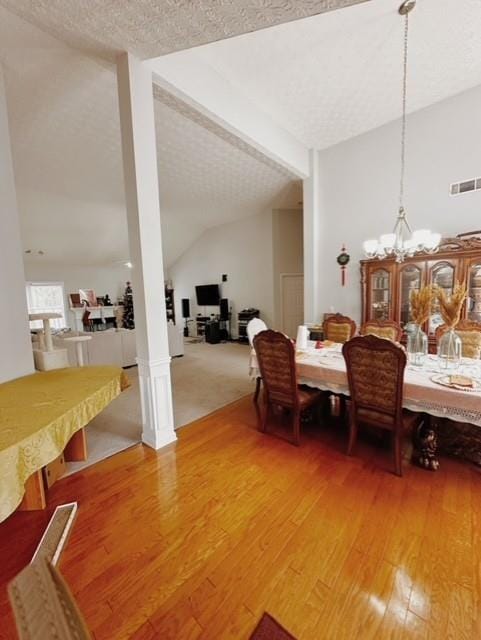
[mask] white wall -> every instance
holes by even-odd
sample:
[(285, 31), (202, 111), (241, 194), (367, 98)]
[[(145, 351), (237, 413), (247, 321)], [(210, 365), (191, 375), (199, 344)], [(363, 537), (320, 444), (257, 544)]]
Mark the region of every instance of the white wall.
[[(17, 167), (20, 176), (17, 180), (17, 196), (23, 247), (34, 251), (43, 250), (46, 254), (41, 258), (43, 262), (82, 265), (104, 264), (113, 265), (119, 261), (127, 261), (129, 257), (128, 236), (125, 206), (115, 195), (101, 197), (94, 192), (90, 192), (88, 182), (85, 186), (83, 199), (74, 198), (61, 192), (64, 188), (63, 178), (60, 174), (45, 183), (45, 190), (30, 189), (22, 181), (22, 163)], [(84, 176), (80, 175), (78, 179), (79, 184), (84, 184)]]
[(0, 383), (12, 379), (31, 373), (33, 369), (33, 360), (27, 314), (22, 253), (11, 152), (9, 130), (2, 71), (0, 66), (0, 265)]
[[(317, 311), (319, 315), (331, 308), (360, 320), (361, 304), (359, 261), (362, 257), (362, 244), (364, 240), (392, 230), (398, 208), (400, 125), (397, 121), (324, 151), (320, 153), (320, 164), (322, 199), (322, 211), (326, 224), (319, 227), (327, 232), (317, 240), (320, 256), (321, 278)], [(412, 228), (430, 228), (447, 236), (481, 228), (481, 191), (456, 197), (449, 197), (449, 183), (481, 175), (481, 86), (408, 116), (406, 195), (406, 207)], [(347, 273), (347, 287), (340, 286), (340, 269), (335, 261), (343, 242), (352, 258)]]
[(78, 266), (66, 264), (52, 264), (40, 262), (40, 258), (36, 258), (34, 262), (27, 259), (25, 263), (25, 281), (42, 282), (63, 282), (65, 295), (66, 319), (68, 326), (72, 326), (72, 319), (69, 310), (68, 293), (77, 292), (79, 288), (92, 288), (99, 297), (108, 294), (114, 304), (119, 296), (123, 296), (126, 281), (130, 279), (131, 270), (122, 265), (90, 266)]
[[(272, 231), (272, 212), (265, 213), (208, 229), (202, 235), (169, 269), (168, 274), (173, 284), (175, 291), (176, 315), (178, 322), (182, 322), (181, 298), (189, 298), (191, 303), (191, 318), (199, 312), (204, 314), (204, 308), (198, 308), (195, 302), (195, 285), (218, 283), (221, 287), (221, 296), (229, 299), (229, 303), (232, 308), (232, 334), (237, 336), (237, 313), (247, 307), (259, 308), (262, 317), (269, 326), (273, 325), (274, 317)], [(207, 313), (218, 313), (218, 308), (205, 307)], [(224, 273), (228, 275), (228, 281), (222, 284), (221, 280)]]

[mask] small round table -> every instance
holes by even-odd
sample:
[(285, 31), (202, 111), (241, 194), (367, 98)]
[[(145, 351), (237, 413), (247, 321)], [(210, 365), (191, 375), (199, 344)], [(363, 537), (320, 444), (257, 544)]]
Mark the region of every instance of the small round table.
[(80, 367), (84, 366), (83, 354), (82, 347), (82, 342), (84, 342), (92, 339), (92, 336), (82, 335), (84, 336), (76, 336), (68, 337), (64, 338), (64, 341), (75, 343), (76, 350), (77, 362), (78, 366)]

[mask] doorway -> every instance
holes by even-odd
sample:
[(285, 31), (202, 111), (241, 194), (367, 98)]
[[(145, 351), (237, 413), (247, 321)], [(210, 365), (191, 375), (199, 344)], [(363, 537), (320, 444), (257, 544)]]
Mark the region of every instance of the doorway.
[(295, 273), (285, 273), (280, 275), (281, 281), (280, 285), (281, 295), (281, 330), (291, 338), (295, 338), (297, 334), (297, 329), (304, 321), (304, 278), (303, 274)]

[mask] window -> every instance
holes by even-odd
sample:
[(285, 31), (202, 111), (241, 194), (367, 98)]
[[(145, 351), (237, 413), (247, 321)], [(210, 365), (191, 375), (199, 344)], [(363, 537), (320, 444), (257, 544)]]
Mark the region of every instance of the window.
[[(65, 316), (64, 293), (63, 283), (57, 282), (43, 282), (41, 283), (31, 282), (26, 284), (27, 304), (29, 313), (59, 313), (62, 317), (49, 321), (53, 329), (60, 329), (66, 327)], [(32, 329), (38, 329), (42, 328), (42, 321), (33, 321), (29, 324)]]

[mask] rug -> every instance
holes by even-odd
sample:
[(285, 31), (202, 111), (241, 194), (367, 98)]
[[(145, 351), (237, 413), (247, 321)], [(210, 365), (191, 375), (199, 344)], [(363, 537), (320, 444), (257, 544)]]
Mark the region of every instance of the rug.
[(249, 639), (252, 640), (296, 640), (294, 636), (285, 629), (269, 614), (265, 612)]
[[(179, 428), (196, 420), (248, 394), (253, 393), (255, 385), (248, 377), (249, 347), (238, 343), (225, 343), (213, 345), (202, 343), (185, 343), (185, 356), (172, 359), (171, 367), (175, 428)], [(67, 475), (78, 471), (140, 442), (142, 425), (138, 374), (137, 367), (132, 367), (125, 370), (132, 385), (116, 399), (86, 427), (89, 454), (87, 461), (68, 463)]]

